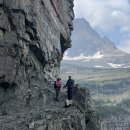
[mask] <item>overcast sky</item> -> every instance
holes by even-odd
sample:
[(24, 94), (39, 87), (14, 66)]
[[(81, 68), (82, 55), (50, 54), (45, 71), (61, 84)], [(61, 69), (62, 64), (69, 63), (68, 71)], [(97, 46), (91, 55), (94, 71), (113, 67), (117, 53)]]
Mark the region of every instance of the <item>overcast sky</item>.
[(74, 6), (75, 13), (75, 17), (78, 18), (85, 18), (95, 30), (96, 30), (103, 36), (107, 36), (116, 44), (118, 48), (127, 52), (130, 53), (130, 0), (75, 0), (75, 8)]

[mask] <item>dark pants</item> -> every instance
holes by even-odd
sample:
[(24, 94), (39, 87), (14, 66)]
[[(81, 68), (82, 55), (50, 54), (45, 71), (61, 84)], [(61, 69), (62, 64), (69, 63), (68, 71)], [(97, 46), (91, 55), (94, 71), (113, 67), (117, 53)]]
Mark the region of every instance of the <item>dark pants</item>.
[(56, 96), (55, 100), (58, 101), (60, 96), (60, 89), (56, 88), (55, 91), (56, 89)]
[(68, 100), (72, 100), (72, 87), (68, 88), (68, 92), (67, 90), (68, 96)]

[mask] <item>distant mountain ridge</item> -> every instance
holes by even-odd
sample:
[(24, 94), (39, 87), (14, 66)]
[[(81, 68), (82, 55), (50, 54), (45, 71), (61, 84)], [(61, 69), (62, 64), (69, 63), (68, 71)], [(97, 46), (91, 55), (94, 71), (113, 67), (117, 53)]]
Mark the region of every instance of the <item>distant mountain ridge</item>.
[(112, 41), (106, 37), (101, 37), (90, 25), (86, 20), (82, 18), (77, 18), (79, 19), (75, 19), (73, 23), (74, 25), (74, 30), (72, 33), (72, 38), (71, 36), (72, 41), (72, 45), (73, 47), (66, 52), (63, 59), (64, 59), (63, 63), (76, 64), (82, 65), (90, 67), (110, 67), (114, 68), (125, 67), (125, 68), (130, 66), (130, 54), (128, 54), (118, 49)]

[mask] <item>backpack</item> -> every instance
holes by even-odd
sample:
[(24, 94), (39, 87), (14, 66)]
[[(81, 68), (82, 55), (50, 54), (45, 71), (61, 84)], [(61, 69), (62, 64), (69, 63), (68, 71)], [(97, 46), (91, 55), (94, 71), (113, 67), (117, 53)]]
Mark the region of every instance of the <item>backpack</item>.
[(56, 80), (54, 84), (54, 88), (61, 88), (61, 81)]

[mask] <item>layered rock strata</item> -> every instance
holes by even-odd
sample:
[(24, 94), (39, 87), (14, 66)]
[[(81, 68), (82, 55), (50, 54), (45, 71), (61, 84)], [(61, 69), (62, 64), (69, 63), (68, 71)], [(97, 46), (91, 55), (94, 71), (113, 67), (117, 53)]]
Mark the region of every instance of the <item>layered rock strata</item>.
[(60, 63), (63, 54), (66, 49), (71, 46), (70, 41), (71, 43), (70, 36), (72, 28), (72, 20), (74, 16), (73, 11), (73, 0), (20, 0), (0, 0), (0, 108), (1, 116), (3, 112), (4, 113), (12, 113), (22, 111), (27, 107), (32, 107), (39, 106), (39, 104), (45, 104), (49, 98), (49, 94), (46, 94), (46, 91), (51, 91), (49, 85), (51, 83), (47, 82), (53, 80), (58, 76), (59, 71)]

